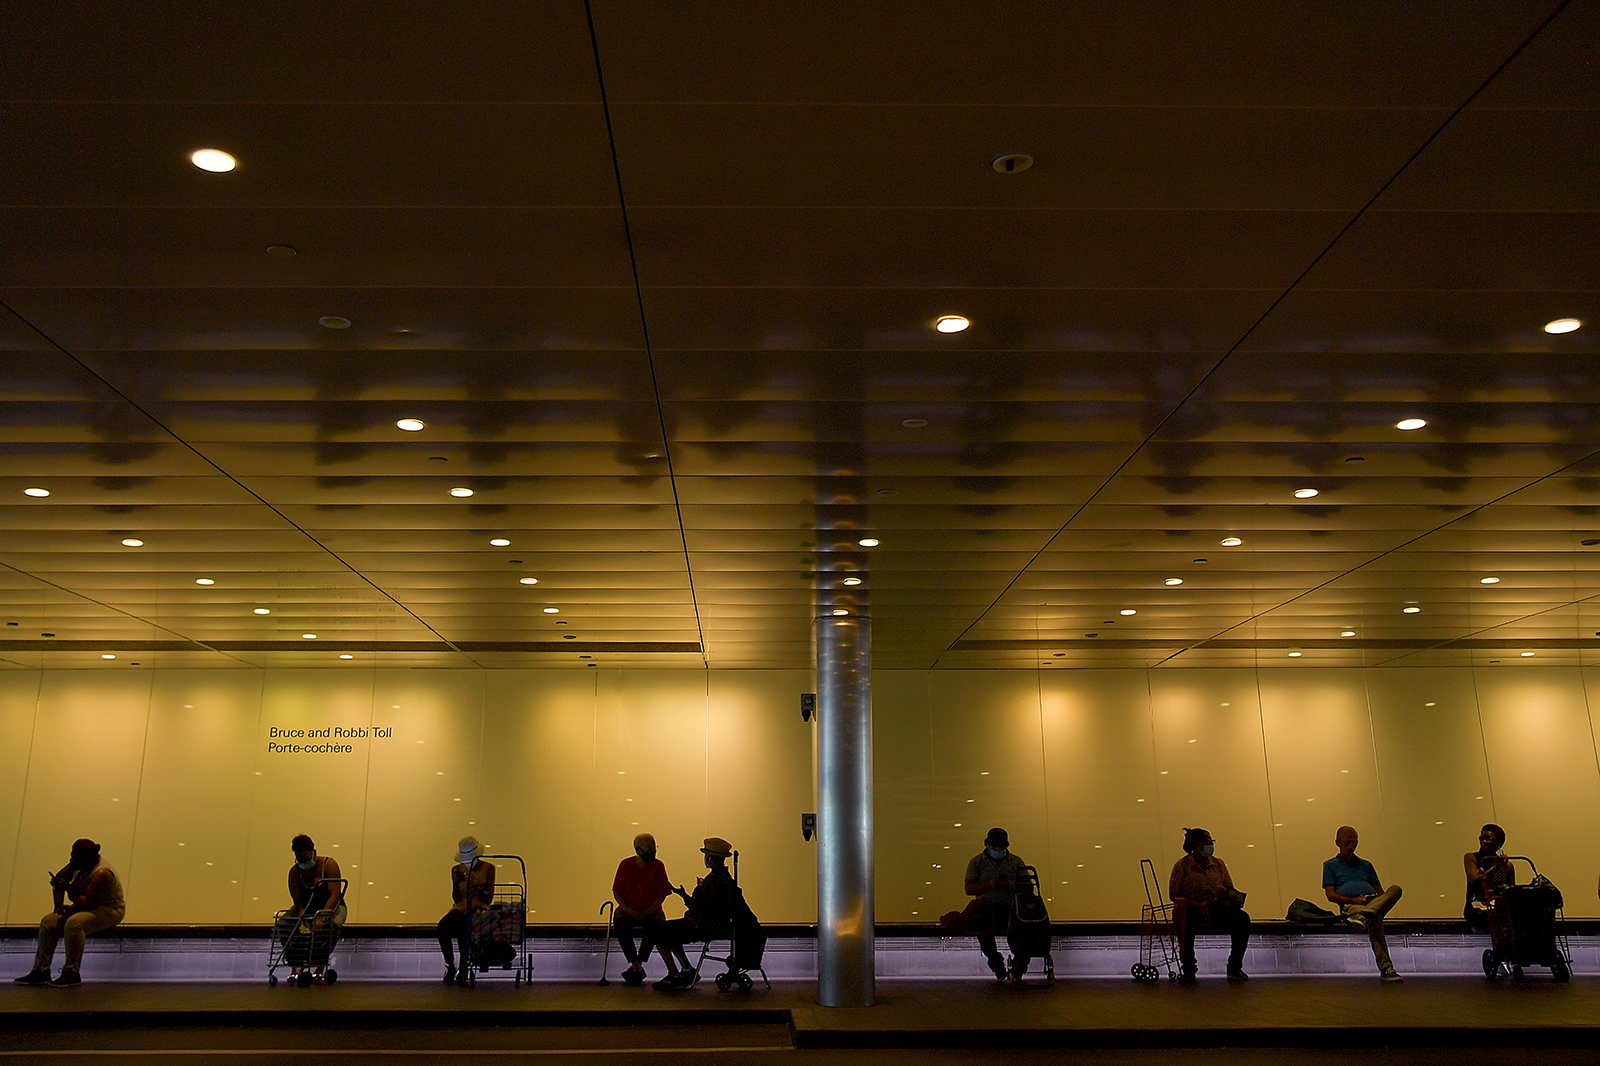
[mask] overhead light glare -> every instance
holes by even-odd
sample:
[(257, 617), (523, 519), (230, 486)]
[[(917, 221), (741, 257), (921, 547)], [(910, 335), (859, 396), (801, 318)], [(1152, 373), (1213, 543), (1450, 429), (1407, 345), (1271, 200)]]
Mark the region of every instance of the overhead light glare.
[(1307, 499), (1315, 497), (1319, 495), (1319, 490), (1312, 488), (1302, 488), (1294, 491), (1293, 496), (1298, 499)]
[(543, 613), (550, 614), (555, 614), (559, 613), (559, 608), (553, 607), (547, 607), (543, 609)]
[(454, 497), (461, 498), (471, 497), (476, 493), (470, 488), (457, 486), (450, 489), (449, 494)]
[(225, 173), (233, 171), (237, 165), (236, 158), (226, 152), (220, 150), (207, 148), (197, 150), (190, 155), (191, 162), (198, 168), (213, 173)]
[(24, 494), (31, 497), (43, 498), (51, 495), (50, 490), (37, 487), (28, 487), (23, 490)]
[(252, 610), (255, 615), (268, 615), (271, 613), (270, 609), (259, 607)]
[(1175, 586), (1183, 584), (1184, 580), (1180, 578), (1173, 577), (1165, 579), (1164, 584), (1168, 586)]
[(1222, 539), (1220, 543), (1223, 546), (1239, 546), (1243, 544), (1242, 538), (1230, 536)]
[(1352, 637), (1356, 636), (1356, 632), (1351, 630), (1345, 630), (1340, 633), (1340, 637)]
[(858, 541), (858, 545), (864, 547), (875, 547), (879, 545), (880, 541), (876, 538), (863, 538)]
[(491, 546), (502, 547), (510, 546), (511, 542), (509, 539), (503, 538), (494, 538), (489, 541)]
[(1400, 420), (1396, 423), (1395, 428), (1404, 431), (1409, 431), (1418, 430), (1425, 427), (1427, 424), (1426, 420), (1414, 417)]
[(1501, 579), (1497, 577), (1489, 576), (1491, 577), (1485, 577), (1480, 579), (1480, 583), (1487, 584), (1493, 584), (1500, 583)]
[(318, 635), (314, 633), (301, 633), (302, 639), (313, 640), (318, 639)]
[(847, 609), (839, 608), (837, 609), (833, 609), (831, 613), (834, 616), (845, 616), (849, 613)]
[(125, 546), (134, 547), (144, 546), (144, 542), (140, 539), (136, 538), (125, 538), (121, 540), (121, 544)]
[(946, 315), (938, 318), (935, 323), (935, 329), (939, 332), (948, 334), (962, 332), (970, 327), (970, 320), (962, 316), (954, 315)]
[(1123, 616), (1132, 616), (1137, 614), (1137, 609), (1122, 609), (1118, 613)]
[(349, 660), (354, 658), (353, 654), (345, 653), (341, 653), (338, 657), (342, 660)]
[(1402, 609), (1402, 613), (1413, 614), (1421, 612), (1421, 608), (1417, 606), (1407, 606)]
[(848, 586), (859, 586), (863, 581), (860, 578), (850, 577), (843, 579), (842, 584)]
[(524, 577), (519, 579), (519, 583), (526, 585), (534, 585), (538, 584), (538, 579), (531, 577)]
[(1561, 334), (1573, 332), (1581, 328), (1582, 324), (1581, 320), (1574, 318), (1562, 318), (1546, 323), (1542, 330), (1549, 334)]
[(208, 578), (194, 579), (196, 584), (207, 586), (215, 584), (215, 580)]
[(402, 418), (396, 422), (396, 427), (404, 431), (413, 432), (420, 431), (425, 428), (425, 424), (422, 420), (413, 418)]
[(1533, 657), (1536, 653), (1532, 651), (1525, 651), (1519, 654), (1522, 657)]
[(1299, 651), (1292, 651), (1288, 653), (1288, 657), (1300, 657), (1304, 654)]
[(99, 657), (106, 660), (112, 660), (116, 659), (116, 655), (112, 654), (103, 654)]

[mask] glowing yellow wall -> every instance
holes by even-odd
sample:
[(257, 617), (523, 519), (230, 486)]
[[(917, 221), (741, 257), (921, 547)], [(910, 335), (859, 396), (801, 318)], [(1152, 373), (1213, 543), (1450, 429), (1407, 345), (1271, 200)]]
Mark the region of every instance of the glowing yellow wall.
[[(440, 671), (375, 670), (0, 672), (0, 874), (7, 924), (32, 924), (48, 905), (46, 878), (78, 835), (96, 837), (128, 886), (131, 923), (260, 923), (285, 903), (290, 836), (307, 831), (350, 877), (353, 922), (431, 924), (447, 906), (449, 858), (463, 833), (528, 861), (534, 922), (592, 923), (636, 831), (654, 831), (672, 880), (692, 887), (704, 835), (727, 836), (742, 853), (741, 881), (764, 920), (801, 923), (815, 917), (814, 845), (801, 841), (797, 818), (812, 802), (812, 729), (799, 722), (797, 693), (814, 687), (806, 673), (770, 671)], [(874, 676), (878, 921), (927, 921), (964, 904), (960, 876), (990, 825), (1005, 825), (1018, 855), (1038, 867), (1057, 919), (1136, 919), (1143, 897), (1138, 860), (1151, 857), (1163, 886), (1187, 825), (1209, 828), (1257, 917), (1280, 917), (1291, 898), (1321, 899), (1320, 870), (1338, 824), (1353, 823), (1380, 875), (1407, 888), (1399, 916), (1458, 915), (1462, 893), (1461, 858), (1484, 820), (1506, 825), (1511, 852), (1531, 854), (1564, 891), (1572, 915), (1600, 914), (1591, 889), (1600, 866), (1600, 782), (1592, 707), (1600, 697), (1600, 671), (1528, 667), (1493, 670), (890, 671)], [(349, 745), (336, 753), (270, 751), (283, 743)], [(272, 730), (326, 730), (355, 735), (276, 739)]]

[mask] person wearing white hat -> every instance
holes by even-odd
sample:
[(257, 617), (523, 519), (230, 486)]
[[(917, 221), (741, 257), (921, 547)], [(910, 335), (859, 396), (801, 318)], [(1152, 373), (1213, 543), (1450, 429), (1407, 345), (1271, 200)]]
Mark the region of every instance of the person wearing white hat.
[[(495, 866), (483, 859), (484, 847), (475, 837), (469, 835), (460, 840), (451, 873), (453, 905), (438, 924), (439, 942), (446, 964), (443, 982), (467, 983), (471, 969), (473, 914), (488, 910), (494, 894)], [(461, 962), (458, 971), (451, 941), (459, 945)]]

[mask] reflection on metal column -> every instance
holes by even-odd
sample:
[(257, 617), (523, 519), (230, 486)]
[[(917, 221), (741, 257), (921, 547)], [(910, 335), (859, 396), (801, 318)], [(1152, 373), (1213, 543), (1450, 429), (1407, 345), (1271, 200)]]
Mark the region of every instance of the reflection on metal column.
[(846, 617), (824, 616), (818, 620), (818, 1002), (824, 1006), (871, 1006), (874, 1002), (874, 941), (872, 747), (870, 620), (861, 613)]

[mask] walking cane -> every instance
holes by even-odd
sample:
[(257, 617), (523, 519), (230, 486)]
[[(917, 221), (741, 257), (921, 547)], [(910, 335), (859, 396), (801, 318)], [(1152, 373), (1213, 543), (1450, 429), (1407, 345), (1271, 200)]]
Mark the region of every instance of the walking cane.
[[(609, 949), (612, 938), (612, 919), (614, 915), (615, 906), (613, 901), (606, 901), (601, 905), (600, 913), (608, 916), (605, 950), (601, 975), (597, 983), (600, 986), (609, 986), (607, 974), (609, 959)], [(609, 913), (606, 908), (612, 908)]]

